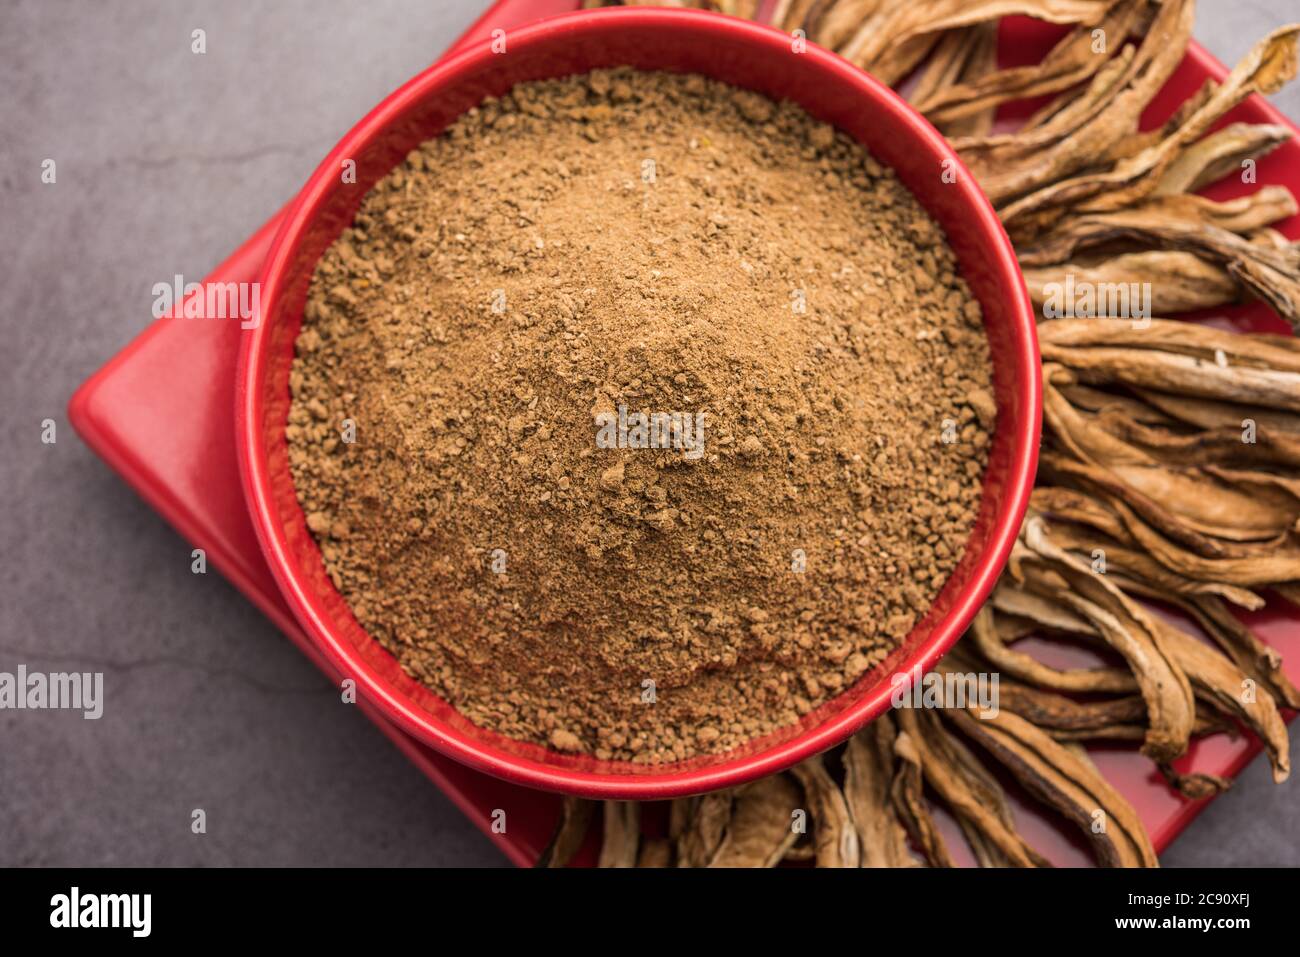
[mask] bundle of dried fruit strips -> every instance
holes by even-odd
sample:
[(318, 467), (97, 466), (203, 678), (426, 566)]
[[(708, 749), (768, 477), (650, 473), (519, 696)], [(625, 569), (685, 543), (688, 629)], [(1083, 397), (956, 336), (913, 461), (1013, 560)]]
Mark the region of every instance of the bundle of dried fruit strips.
[[(957, 710), (888, 712), (838, 750), (739, 789), (673, 802), (667, 838), (642, 839), (637, 804), (608, 803), (604, 810), (603, 866), (764, 866), (810, 857), (820, 866), (948, 866), (953, 859), (930, 813), (936, 802), (949, 810), (981, 866), (1045, 866), (1018, 832), (1004, 790), (985, 765), (1000, 765), (1032, 796), (1079, 826), (1102, 866), (1154, 866), (1157, 858), (1136, 812), (1088, 760), (1082, 741), (1136, 741), (1175, 788), (1192, 798), (1229, 786), (1211, 775), (1181, 775), (1171, 766), (1196, 736), (1248, 730), (1262, 741), (1277, 782), (1289, 774), (1289, 745), (1279, 708), (1300, 708), (1300, 694), (1281, 671), (1280, 660), (1230, 610), (1262, 608), (1266, 589), (1300, 607), (1300, 345), (1293, 337), (1239, 335), (1170, 320), (1135, 321), (1130, 317), (1044, 320), (1040, 325), (1045, 395), (1044, 444), (1038, 484), (1011, 562), (994, 595), (940, 671), (1000, 673), (1000, 711), (992, 720)], [(1295, 76), (1298, 26), (1280, 28), (1258, 45), (1221, 84), (1208, 82), (1161, 126), (1142, 132), (1139, 117), (1184, 58), (1193, 25), (1193, 0), (779, 0), (770, 21), (828, 47), (894, 85), (948, 136), (1004, 218), (1037, 305), (1054, 284), (1149, 283), (1156, 316), (1259, 298), (1300, 329), (1300, 248), (1271, 227), (1298, 212), (1290, 191), (1271, 185), (1223, 203), (1194, 192), (1240, 170), (1290, 138), (1285, 126), (1216, 123), (1252, 92), (1272, 93)], [(1070, 27), (1038, 66), (997, 69), (998, 18), (1019, 14)], [(1030, 633), (1095, 643), (1116, 663), (1096, 669), (1054, 669), (1014, 647)], [(593, 814), (588, 803), (570, 800), (544, 864), (561, 865), (577, 849)], [(993, 132), (994, 111), (1004, 102), (1046, 95), (1051, 99), (1015, 132)], [(680, 1), (661, 5), (706, 7), (753, 18), (760, 3)], [(1153, 602), (1184, 614), (1213, 642), (1208, 645), (1151, 610)], [(813, 819), (807, 835), (790, 826), (803, 812)], [(1099, 810), (1109, 826), (1093, 828)]]

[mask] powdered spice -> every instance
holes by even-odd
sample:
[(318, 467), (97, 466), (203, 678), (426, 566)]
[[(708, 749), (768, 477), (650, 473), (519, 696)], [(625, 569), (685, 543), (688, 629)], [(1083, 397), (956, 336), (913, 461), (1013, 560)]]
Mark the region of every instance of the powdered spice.
[(618, 70), (524, 85), (471, 111), (375, 186), (351, 226), (320, 260), (311, 288), (291, 380), (293, 403), (287, 431), (295, 485), (330, 575), (363, 626), (415, 676), (476, 723), (516, 738), (607, 759), (661, 763), (726, 750), (796, 721), (884, 659), (927, 609), (956, 564), (975, 517), (994, 410), (982, 318), (940, 230), (893, 175), (857, 144), (797, 108), (698, 77)]

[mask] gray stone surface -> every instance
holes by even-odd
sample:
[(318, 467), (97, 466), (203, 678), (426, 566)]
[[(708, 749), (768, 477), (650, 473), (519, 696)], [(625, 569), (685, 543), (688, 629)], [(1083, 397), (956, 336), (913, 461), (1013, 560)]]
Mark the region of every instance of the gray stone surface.
[[(4, 453), (0, 461), (0, 668), (104, 670), (108, 687), (105, 714), (98, 722), (63, 713), (0, 711), (0, 864), (87, 865), (303, 864), (500, 865), (505, 860), (365, 719), (341, 704), (316, 671), (248, 604), (216, 575), (191, 576), (187, 546), (73, 436), (63, 410), (74, 387), (148, 323), (151, 285), (176, 273), (201, 277), (291, 195), (337, 138), (379, 98), (436, 57), (481, 11), (484, 0), (394, 0), (360, 3), (139, 0), (95, 3), (0, 0), (0, 424)], [(1258, 760), (1230, 794), (1215, 803), (1164, 857), (1169, 865), (1300, 865), (1300, 809), (1295, 782), (1275, 788)], [(1296, 11), (1294, 0), (1203, 3), (1197, 36), (1222, 58), (1232, 59)], [(57, 445), (38, 443), (39, 422), (48, 416), (60, 424)], [(58, 161), (56, 186), (39, 184), (40, 163), (49, 156)], [(1276, 100), (1290, 116), (1300, 116), (1300, 93), (1293, 89)], [(207, 54), (190, 53), (192, 29), (207, 30)], [(189, 831), (194, 807), (207, 812), (207, 835)]]

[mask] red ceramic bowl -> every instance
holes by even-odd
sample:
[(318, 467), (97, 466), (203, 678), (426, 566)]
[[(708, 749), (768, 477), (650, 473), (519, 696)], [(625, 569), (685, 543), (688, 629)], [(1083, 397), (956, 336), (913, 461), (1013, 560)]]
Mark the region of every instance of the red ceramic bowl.
[[(843, 740), (888, 707), (891, 673), (916, 667), (927, 670), (959, 637), (989, 593), (1007, 558), (1024, 514), (1034, 477), (1041, 415), (1039, 359), (1032, 310), (1010, 243), (988, 202), (938, 132), (887, 88), (836, 56), (812, 45), (796, 53), (790, 35), (729, 17), (691, 11), (626, 8), (563, 15), (508, 34), (504, 54), (481, 46), (442, 61), (394, 92), (348, 133), (308, 181), (279, 230), (261, 278), (262, 321), (244, 339), (237, 393), (237, 442), (247, 498), (265, 557), (301, 626), (334, 665), (403, 730), (437, 750), (482, 771), (525, 785), (598, 798), (656, 799), (736, 785), (780, 770)], [(932, 608), (892, 657), (801, 722), (735, 751), (672, 765), (648, 766), (565, 755), (478, 728), (401, 670), (394, 658), (364, 632), (329, 579), (297, 501), (288, 465), (284, 429), (290, 402), (288, 378), (309, 281), (319, 256), (351, 221), (366, 191), (417, 146), (489, 95), (501, 95), (516, 83), (621, 65), (701, 74), (798, 104), (853, 136), (893, 169), (947, 232), (963, 274), (982, 304), (993, 357), (998, 418), (978, 521), (961, 561)], [(344, 184), (339, 170), (346, 159), (356, 160), (357, 183)], [(944, 169), (956, 172), (956, 182), (945, 182)]]

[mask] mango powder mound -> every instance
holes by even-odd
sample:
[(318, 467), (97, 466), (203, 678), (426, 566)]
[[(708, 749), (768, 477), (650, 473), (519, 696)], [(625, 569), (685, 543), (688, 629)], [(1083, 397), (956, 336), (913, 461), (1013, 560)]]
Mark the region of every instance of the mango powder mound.
[(297, 344), (287, 436), (297, 493), (329, 574), (362, 626), (414, 676), (475, 723), (509, 737), (609, 760), (662, 763), (725, 751), (795, 723), (882, 662), (927, 611), (961, 557), (977, 513), (995, 411), (981, 310), (959, 274), (943, 233), (903, 185), (859, 145), (796, 107), (696, 76), (617, 70), (521, 85), (471, 111), (378, 182), (315, 271)]

